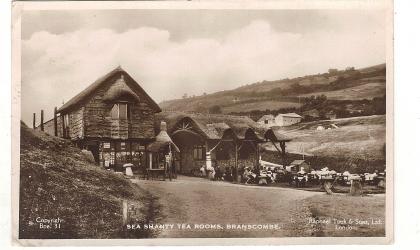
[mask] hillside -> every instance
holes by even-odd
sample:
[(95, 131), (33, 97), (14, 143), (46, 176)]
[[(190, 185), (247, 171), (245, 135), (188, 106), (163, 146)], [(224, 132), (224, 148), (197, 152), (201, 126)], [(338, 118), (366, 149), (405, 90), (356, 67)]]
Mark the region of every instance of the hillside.
[[(123, 234), (122, 217), (122, 199), (127, 200), (135, 204), (142, 212), (135, 218), (140, 222), (146, 223), (154, 218), (149, 213), (154, 201), (152, 196), (120, 175), (102, 169), (90, 163), (80, 150), (71, 144), (70, 141), (48, 135), (42, 132), (32, 130), (22, 123), (21, 128), (20, 177), (19, 228), (19, 238), (23, 239), (34, 238), (42, 239), (51, 238), (95, 238), (152, 237), (144, 232), (137, 232), (137, 235), (131, 235)], [(61, 218), (60, 228), (55, 228), (55, 223), (51, 229), (40, 229), (39, 219), (52, 219)]]
[(372, 99), (376, 97), (382, 97), (385, 95), (386, 65), (382, 64), (366, 68), (358, 69), (339, 70), (333, 72), (294, 78), (271, 81), (266, 81), (249, 84), (243, 86), (232, 90), (226, 90), (210, 94), (161, 102), (160, 107), (164, 110), (171, 110), (201, 112), (212, 112), (211, 108), (218, 105), (221, 109), (220, 112), (225, 113), (240, 113), (244, 114), (247, 112), (298, 108), (302, 106), (302, 98), (314, 95), (325, 95), (328, 99), (335, 100), (355, 100)]
[[(290, 154), (289, 159), (301, 159), (304, 152), (306, 158), (316, 168), (328, 167), (337, 170), (348, 170), (365, 172), (366, 171), (383, 170), (385, 162), (385, 153), (386, 117), (383, 115), (373, 116), (357, 117), (301, 123), (288, 127), (277, 128), (290, 137), (292, 141), (287, 143), (286, 151)], [(266, 149), (274, 152), (275, 150), (272, 145), (266, 143)], [(317, 130), (318, 126), (323, 126), (326, 130)], [(339, 128), (334, 128), (333, 124)]]

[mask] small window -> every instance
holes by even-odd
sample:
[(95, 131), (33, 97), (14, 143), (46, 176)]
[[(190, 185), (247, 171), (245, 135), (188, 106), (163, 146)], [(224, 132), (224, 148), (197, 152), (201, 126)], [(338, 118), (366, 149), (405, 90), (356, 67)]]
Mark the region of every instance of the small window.
[(203, 146), (194, 146), (193, 152), (193, 156), (194, 160), (204, 160), (205, 158), (205, 147)]
[(111, 111), (111, 118), (114, 119), (130, 119), (130, 114), (129, 104), (125, 103), (117, 103), (119, 104), (114, 104), (114, 105)]
[(120, 103), (119, 106), (119, 119), (127, 119), (127, 104), (125, 103)]
[(265, 120), (265, 124), (268, 124), (270, 122), (267, 120)]

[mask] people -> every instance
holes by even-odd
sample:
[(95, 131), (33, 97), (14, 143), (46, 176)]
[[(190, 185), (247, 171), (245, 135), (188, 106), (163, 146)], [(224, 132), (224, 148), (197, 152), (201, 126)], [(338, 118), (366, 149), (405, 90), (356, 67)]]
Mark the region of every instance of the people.
[(214, 166), (215, 164), (214, 170), (215, 168), (215, 180), (221, 180), (222, 178), (221, 170), (219, 164), (218, 166), (217, 162), (215, 162)]
[(245, 184), (248, 184), (251, 178), (251, 172), (249, 168), (250, 167), (245, 167), (243, 174), (243, 176)]
[(206, 170), (204, 164), (200, 169), (201, 176), (204, 177), (206, 176)]
[(224, 177), (224, 180), (228, 181), (232, 181), (232, 174), (231, 167), (227, 167), (225, 173), (223, 177)]
[(213, 166), (209, 166), (207, 169), (208, 173), (208, 177), (210, 180), (214, 180), (215, 178), (215, 170)]

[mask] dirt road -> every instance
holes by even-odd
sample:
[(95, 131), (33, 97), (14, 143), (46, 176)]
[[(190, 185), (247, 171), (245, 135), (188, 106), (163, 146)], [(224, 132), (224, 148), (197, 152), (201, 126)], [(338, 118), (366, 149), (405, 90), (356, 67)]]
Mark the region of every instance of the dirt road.
[[(217, 182), (199, 178), (180, 176), (175, 181), (135, 180), (136, 183), (158, 197), (161, 208), (161, 217), (157, 223), (166, 224), (166, 229), (161, 229), (158, 237), (251, 237), (307, 236), (312, 232), (306, 228), (304, 221), (311, 215), (305, 208), (299, 205), (299, 201), (318, 193), (284, 188), (251, 186), (239, 185), (223, 182)], [(241, 228), (232, 228), (236, 226)]]

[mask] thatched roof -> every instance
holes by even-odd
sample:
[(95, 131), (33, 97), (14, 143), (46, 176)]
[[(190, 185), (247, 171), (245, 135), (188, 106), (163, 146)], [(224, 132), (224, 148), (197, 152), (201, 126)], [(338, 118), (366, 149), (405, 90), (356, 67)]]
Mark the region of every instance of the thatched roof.
[(172, 149), (178, 152), (180, 152), (179, 148), (174, 144), (172, 140), (169, 136), (167, 132), (167, 126), (165, 122), (163, 121), (162, 120), (160, 127), (160, 131), (158, 135), (156, 136), (156, 140), (152, 143), (148, 145), (147, 150), (153, 152), (158, 152), (166, 147), (172, 147)]
[(165, 111), (155, 115), (155, 128), (158, 132), (159, 123), (162, 121), (166, 121), (168, 128), (168, 133), (170, 134), (177, 130), (180, 123), (184, 121), (190, 122), (196, 131), (198, 133), (207, 139), (221, 139), (228, 131), (232, 131), (237, 139), (245, 139), (248, 135), (260, 140), (266, 139), (267, 134), (273, 141), (291, 141), (282, 134), (266, 128), (260, 124), (254, 121), (250, 117), (227, 115), (211, 114), (187, 113), (172, 111)]
[[(72, 108), (80, 103), (90, 96), (100, 87), (107, 82), (110, 78), (115, 76), (117, 74), (123, 74), (126, 79), (128, 84), (130, 84), (133, 90), (129, 89), (134, 93), (136, 92), (142, 94), (146, 98), (148, 102), (156, 112), (160, 112), (161, 110), (159, 106), (129, 74), (119, 66), (103, 76), (99, 78), (85, 89), (71, 99), (58, 109), (58, 112), (61, 113)], [(134, 95), (138, 96), (137, 94)], [(118, 81), (115, 82), (118, 83)]]
[(137, 102), (141, 101), (140, 100), (139, 96), (130, 89), (125, 82), (124, 77), (122, 74), (121, 78), (116, 81), (108, 90), (105, 95), (103, 99), (105, 101), (110, 101), (119, 100), (123, 99), (130, 100)]

